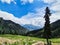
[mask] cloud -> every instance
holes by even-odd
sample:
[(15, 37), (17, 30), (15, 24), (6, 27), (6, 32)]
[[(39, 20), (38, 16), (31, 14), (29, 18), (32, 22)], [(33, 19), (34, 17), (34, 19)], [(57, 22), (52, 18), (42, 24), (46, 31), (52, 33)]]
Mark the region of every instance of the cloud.
[(56, 2), (55, 3), (51, 5), (51, 10), (53, 10), (57, 12), (60, 12), (60, 0), (56, 0)]
[(53, 22), (59, 19), (60, 19), (60, 0), (51, 0), (53, 1), (49, 0), (42, 0), (43, 2), (48, 4), (51, 11), (55, 11), (53, 12), (52, 13), (52, 14), (50, 18), (51, 20), (51, 22)]
[(42, 0), (43, 2), (48, 4), (51, 9), (51, 10), (55, 11), (60, 12), (60, 0), (51, 0), (53, 1), (49, 0)]
[[(0, 10), (0, 17), (2, 17), (6, 20), (12, 20), (14, 22), (19, 24), (23, 26), (23, 25), (28, 24), (34, 25), (35, 26), (39, 26), (40, 28), (44, 26), (44, 21), (45, 23), (44, 16), (45, 11), (44, 13), (45, 7), (41, 8), (39, 8), (35, 9), (36, 13), (32, 13), (30, 12), (26, 15), (20, 18), (15, 17), (13, 14), (3, 11)], [(53, 13), (50, 18), (51, 23), (59, 19), (60, 19), (60, 14), (59, 16), (60, 13)]]
[[(35, 26), (39, 26), (40, 28), (44, 26), (44, 22), (46, 21), (44, 20), (44, 14), (46, 13), (44, 11), (45, 11), (45, 7), (42, 8), (38, 8), (34, 10), (36, 11), (36, 13), (29, 13), (21, 18), (20, 19), (22, 24), (23, 23), (23, 26), (24, 24), (30, 24)], [(56, 12), (56, 13), (52, 13), (52, 15), (50, 16), (50, 20), (52, 24), (52, 22), (55, 22), (56, 20), (60, 19), (60, 13), (59, 12)], [(24, 23), (23, 22), (24, 22)]]
[(22, 4), (25, 5), (27, 3), (33, 3), (34, 0), (21, 0)]
[[(24, 26), (25, 24), (30, 24), (35, 26), (40, 26), (40, 27), (43, 27), (44, 24), (44, 18), (39, 16), (39, 17), (33, 17), (33, 18), (30, 18), (30, 17), (32, 17), (32, 15), (30, 15), (30, 17), (29, 17), (29, 15), (26, 16), (26, 17), (22, 17), (22, 18), (20, 18), (20, 21)], [(27, 19), (28, 16), (29, 18)]]
[(55, 21), (56, 20), (60, 19), (60, 0), (55, 0), (56, 2), (52, 4), (51, 4), (50, 8), (52, 8), (50, 9), (56, 12), (52, 14), (51, 18), (51, 22)]
[(59, 12), (57, 13), (53, 13), (50, 18), (51, 22), (51, 23), (55, 21), (60, 19), (60, 13)]
[[(2, 17), (7, 20), (8, 18), (8, 20), (12, 20), (12, 21), (22, 25), (29, 24), (33, 24), (31, 25), (43, 27), (44, 25), (44, 21), (45, 23), (44, 17), (43, 19), (45, 12), (45, 8), (47, 7), (43, 7), (41, 8), (35, 8), (35, 10), (33, 10), (37, 13), (28, 12), (28, 14), (27, 14), (24, 16), (23, 16), (20, 18), (15, 17), (13, 14), (7, 12), (1, 11), (0, 12), (0, 17)], [(53, 13), (53, 11), (52, 14), (50, 18), (51, 23), (59, 19), (60, 19), (60, 0), (51, 0), (53, 1), (49, 0), (41, 0), (45, 2), (43, 3), (48, 3), (49, 6), (51, 10), (52, 11), (52, 10), (56, 12)], [(34, 1), (30, 0), (29, 1), (27, 0), (20, 0), (24, 3), (22, 4), (26, 4), (27, 2), (32, 3)], [(52, 3), (54, 4), (51, 4)]]
[[(20, 18), (22, 24), (23, 23), (23, 26), (24, 24), (31, 24), (36, 26), (43, 26), (44, 19), (43, 16), (44, 16), (44, 8), (40, 8), (40, 9), (37, 8), (37, 9), (35, 9), (36, 13), (30, 13), (30, 12), (28, 14)], [(39, 24), (41, 24), (39, 25)], [(23, 22), (24, 22), (24, 23)]]
[(12, 1), (15, 5), (17, 3), (13, 0), (1, 0), (1, 2), (10, 4)]
[(10, 20), (16, 23), (20, 24), (19, 18), (15, 17), (13, 14), (3, 11), (0, 10), (0, 17), (1, 17), (6, 20)]
[[(30, 24), (34, 25), (38, 25), (39, 27), (38, 21), (41, 22), (41, 20), (44, 18), (42, 17), (35, 17), (33, 16), (37, 14), (32, 13), (28, 13), (27, 15), (20, 18), (15, 17), (13, 14), (3, 11), (0, 10), (0, 17), (1, 17), (6, 20), (10, 20), (21, 25)], [(23, 22), (24, 22), (24, 23), (23, 24)], [(36, 22), (37, 22), (37, 23), (36, 24)]]
[(45, 3), (46, 3), (50, 4), (56, 2), (56, 0), (41, 0)]
[[(0, 10), (0, 17), (1, 17), (6, 20), (10, 20), (21, 25), (30, 24), (35, 26), (41, 26), (42, 28), (44, 21), (44, 20), (42, 16), (40, 15), (43, 14), (38, 11), (41, 9), (35, 9), (39, 12), (34, 13), (30, 13), (30, 12), (26, 15), (20, 18), (15, 17), (13, 14), (3, 11)], [(42, 11), (41, 10), (41, 12), (42, 12)], [(42, 20), (43, 20), (43, 21), (42, 22)], [(40, 24), (41, 25), (39, 25), (39, 24)]]

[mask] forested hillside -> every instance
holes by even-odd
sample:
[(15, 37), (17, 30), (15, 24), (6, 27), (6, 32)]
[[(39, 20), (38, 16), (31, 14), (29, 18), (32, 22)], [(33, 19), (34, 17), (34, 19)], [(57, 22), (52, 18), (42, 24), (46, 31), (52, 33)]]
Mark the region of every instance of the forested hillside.
[(15, 23), (10, 20), (5, 20), (2, 18), (0, 18), (0, 34), (15, 34), (19, 35), (17, 34), (21, 35), (25, 35), (29, 30), (16, 23)]
[[(60, 20), (56, 20), (58, 21), (51, 23), (51, 30), (52, 34), (51, 32), (52, 37), (60, 37)], [(28, 32), (28, 35), (31, 36), (39, 37), (43, 37), (44, 28), (36, 30), (35, 30)]]

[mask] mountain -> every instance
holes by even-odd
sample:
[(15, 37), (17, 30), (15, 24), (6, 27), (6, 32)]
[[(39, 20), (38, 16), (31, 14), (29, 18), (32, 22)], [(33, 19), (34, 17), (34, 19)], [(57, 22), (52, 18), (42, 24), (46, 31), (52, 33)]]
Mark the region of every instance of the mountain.
[(22, 26), (24, 27), (30, 30), (30, 31), (38, 29), (40, 29), (40, 27), (39, 26), (35, 26), (31, 24), (26, 24)]
[[(51, 24), (51, 30), (52, 34), (51, 32), (53, 38), (54, 37), (60, 37), (60, 20), (58, 20), (52, 23)], [(39, 37), (43, 37), (43, 34), (44, 28), (42, 28), (40, 29), (34, 30), (27, 33), (28, 36), (32, 36)]]
[(52, 36), (55, 37), (60, 37), (60, 20), (57, 20), (57, 21), (51, 24)]
[(5, 20), (2, 18), (0, 18), (0, 34), (14, 34), (25, 35), (29, 30), (16, 23), (15, 23), (10, 20)]

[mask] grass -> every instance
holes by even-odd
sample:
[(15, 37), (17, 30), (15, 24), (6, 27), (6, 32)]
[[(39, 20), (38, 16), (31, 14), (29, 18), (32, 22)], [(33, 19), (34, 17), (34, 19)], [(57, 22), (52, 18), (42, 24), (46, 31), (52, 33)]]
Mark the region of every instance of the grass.
[[(0, 35), (1, 39), (0, 40), (0, 45), (3, 45), (1, 44), (2, 42), (7, 45), (9, 44), (10, 45), (21, 45), (19, 44), (23, 45), (27, 44), (28, 45), (33, 45), (31, 44), (38, 42), (36, 41), (41, 41), (46, 42), (46, 40), (42, 38), (31, 37), (27, 36), (16, 35), (4, 34), (5, 35)], [(60, 45), (60, 38), (56, 38), (52, 39), (49, 39), (52, 41), (53, 45)], [(2, 38), (3, 41), (1, 41)], [(4, 41), (5, 39), (5, 43)]]

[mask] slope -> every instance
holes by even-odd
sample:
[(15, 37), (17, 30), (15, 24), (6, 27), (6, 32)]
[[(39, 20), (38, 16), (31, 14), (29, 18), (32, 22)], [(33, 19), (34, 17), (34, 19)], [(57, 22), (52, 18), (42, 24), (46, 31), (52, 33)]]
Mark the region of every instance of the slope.
[[(51, 30), (52, 34), (51, 32), (53, 38), (54, 37), (60, 37), (60, 20), (58, 20), (52, 23), (51, 24)], [(43, 37), (43, 34), (44, 28), (40, 29), (39, 29), (28, 32), (28, 36), (32, 36), (39, 37)]]
[(25, 35), (29, 30), (16, 23), (15, 23), (10, 20), (5, 20), (2, 18), (0, 18), (0, 34), (14, 34)]

